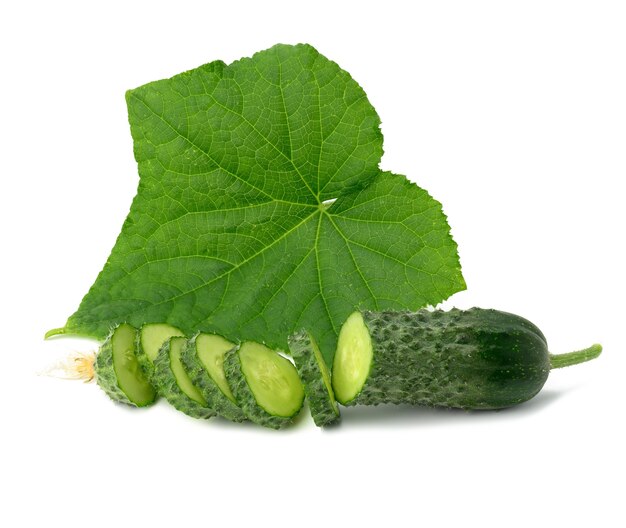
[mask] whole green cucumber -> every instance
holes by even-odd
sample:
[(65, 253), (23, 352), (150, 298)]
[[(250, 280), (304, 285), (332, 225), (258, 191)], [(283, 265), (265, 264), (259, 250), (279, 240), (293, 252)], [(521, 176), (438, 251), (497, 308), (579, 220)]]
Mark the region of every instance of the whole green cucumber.
[(342, 327), (333, 364), (333, 386), (337, 400), (345, 405), (392, 403), (450, 407), (468, 409), (496, 409), (509, 407), (530, 399), (540, 391), (547, 379), (551, 369), (570, 365), (596, 358), (602, 350), (599, 344), (584, 350), (555, 356), (550, 354), (544, 335), (534, 324), (519, 316), (495, 310), (473, 308), (469, 310), (432, 311), (422, 310), (417, 312), (395, 311), (371, 312), (354, 312)]

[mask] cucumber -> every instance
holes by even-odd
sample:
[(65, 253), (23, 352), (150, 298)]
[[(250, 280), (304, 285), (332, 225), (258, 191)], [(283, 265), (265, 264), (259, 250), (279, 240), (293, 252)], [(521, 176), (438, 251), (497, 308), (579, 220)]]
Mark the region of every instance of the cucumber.
[(270, 428), (279, 429), (289, 424), (302, 408), (304, 397), (304, 390), (296, 369), (290, 361), (276, 352), (260, 344), (252, 342), (244, 342), (239, 349), (232, 349), (224, 355), (224, 369), (229, 386), (239, 406), (251, 421)]
[(130, 325), (123, 323), (114, 328), (100, 348), (95, 360), (94, 369), (97, 382), (109, 397), (115, 401), (139, 407), (143, 407), (152, 404), (156, 397), (156, 392), (140, 368), (136, 354), (136, 346), (137, 330)]
[(138, 333), (137, 340), (137, 356), (141, 367), (149, 379), (153, 377), (154, 368), (153, 364), (158, 355), (160, 349), (165, 342), (172, 337), (185, 335), (178, 329), (168, 324), (160, 323), (148, 323), (141, 326)]
[(187, 374), (181, 361), (181, 354), (186, 342), (185, 337), (172, 337), (162, 345), (154, 364), (154, 372), (152, 380), (160, 394), (173, 406), (180, 411), (194, 418), (209, 418), (217, 414), (208, 405), (202, 394), (194, 384)]
[(549, 353), (544, 335), (534, 324), (516, 315), (495, 310), (473, 308), (469, 310), (402, 312), (354, 312), (341, 328), (333, 364), (333, 386), (337, 400), (344, 405), (388, 403), (451, 407), (467, 409), (495, 409), (509, 407), (530, 399), (541, 390), (551, 369), (580, 363), (598, 357), (602, 346), (596, 345), (584, 350), (555, 356)]
[(231, 342), (218, 335), (200, 333), (191, 338), (184, 347), (181, 356), (182, 363), (195, 386), (200, 390), (209, 407), (213, 408), (218, 415), (235, 422), (245, 421), (246, 417), (242, 410), (237, 406), (235, 398), (230, 389), (224, 372), (223, 361), (225, 353), (236, 346)]
[(331, 376), (317, 344), (313, 337), (305, 329), (289, 337), (289, 347), (299, 375), (302, 381), (311, 414), (316, 425), (322, 427), (337, 421), (340, 415), (331, 384)]

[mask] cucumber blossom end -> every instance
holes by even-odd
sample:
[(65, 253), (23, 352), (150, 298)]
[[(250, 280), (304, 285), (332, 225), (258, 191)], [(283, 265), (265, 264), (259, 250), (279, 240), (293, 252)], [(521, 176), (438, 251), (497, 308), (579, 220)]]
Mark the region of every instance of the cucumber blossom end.
[(136, 342), (137, 330), (129, 324), (123, 323), (114, 328), (101, 347), (96, 357), (95, 366), (95, 376), (100, 387), (115, 401), (139, 407), (143, 407), (152, 404), (156, 398), (156, 392), (141, 369), (136, 354)]

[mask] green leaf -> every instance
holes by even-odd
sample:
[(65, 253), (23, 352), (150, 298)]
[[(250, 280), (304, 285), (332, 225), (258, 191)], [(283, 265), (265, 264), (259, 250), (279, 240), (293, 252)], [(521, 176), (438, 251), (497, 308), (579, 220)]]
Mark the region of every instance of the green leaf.
[(166, 80), (150, 83), (127, 93), (129, 117), (140, 178), (138, 193), (106, 265), (78, 309), (60, 332), (102, 337), (118, 322), (125, 321), (137, 326), (149, 322), (166, 322), (191, 334), (197, 331), (216, 332), (232, 340), (252, 340), (286, 348), (287, 337), (295, 328), (308, 327), (319, 342), (327, 360), (331, 359), (340, 325), (355, 308), (416, 308), (439, 302), (464, 287), (455, 245), (439, 203), (404, 177), (379, 171), (382, 143), (378, 117), (360, 86), (344, 71), (308, 45), (279, 45), (227, 66), (219, 60)]

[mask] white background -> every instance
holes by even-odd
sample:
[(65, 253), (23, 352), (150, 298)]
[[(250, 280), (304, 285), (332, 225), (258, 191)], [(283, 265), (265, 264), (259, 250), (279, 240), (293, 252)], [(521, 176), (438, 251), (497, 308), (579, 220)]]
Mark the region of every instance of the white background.
[[(150, 2), (5, 2), (0, 9), (1, 81), (1, 305), (4, 331), (0, 391), (1, 526), (242, 526), (246, 524), (281, 526), (625, 526), (624, 501), (625, 450), (624, 261), (626, 146), (626, 4), (617, 1), (327, 2)], [(121, 227), (138, 183), (124, 100), (124, 90), (218, 59), (228, 62), (278, 43), (309, 42), (352, 74), (382, 117), (385, 142), (384, 168), (406, 174), (443, 203), (459, 247), (468, 288), (444, 305), (494, 307), (524, 315), (543, 329), (555, 353), (602, 343), (605, 348), (600, 360), (552, 373), (540, 396), (517, 408), (492, 414), (391, 408), (345, 410), (341, 426), (322, 432), (305, 415), (295, 427), (279, 432), (219, 421), (197, 422), (162, 404), (142, 411), (113, 405), (97, 386), (36, 376), (38, 371), (72, 351), (94, 349), (93, 342), (68, 339), (41, 340), (45, 330), (63, 325), (99, 272)]]

